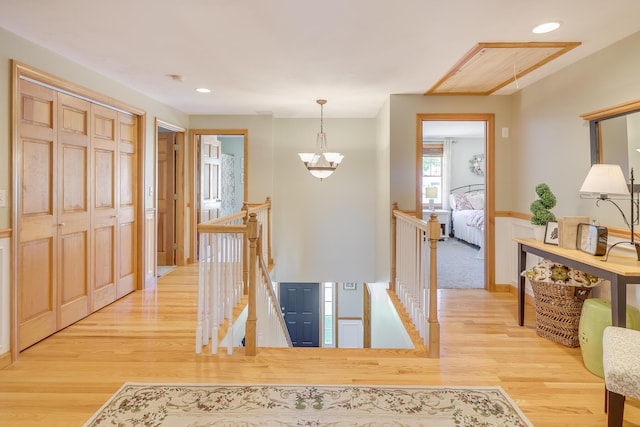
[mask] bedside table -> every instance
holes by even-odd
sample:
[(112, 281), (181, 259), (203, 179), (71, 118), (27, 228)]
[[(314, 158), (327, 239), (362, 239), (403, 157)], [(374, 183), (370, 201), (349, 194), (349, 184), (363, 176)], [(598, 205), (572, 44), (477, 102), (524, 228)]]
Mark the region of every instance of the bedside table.
[(450, 222), (450, 211), (440, 209), (436, 209), (432, 211), (427, 209), (428, 210), (423, 210), (423, 219), (428, 222), (430, 218), (430, 214), (434, 213), (437, 214), (441, 229), (441, 240), (447, 239), (449, 234)]

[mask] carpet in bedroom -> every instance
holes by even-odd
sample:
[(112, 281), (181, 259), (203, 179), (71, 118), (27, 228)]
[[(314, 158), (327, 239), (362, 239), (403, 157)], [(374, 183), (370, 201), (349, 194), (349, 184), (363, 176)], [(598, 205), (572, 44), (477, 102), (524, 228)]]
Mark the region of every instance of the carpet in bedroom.
[(480, 249), (476, 247), (460, 241), (454, 238), (448, 238), (447, 240), (439, 241), (437, 246), (438, 274), (438, 289), (452, 289), (456, 288), (469, 289), (479, 289), (484, 288), (484, 259), (479, 254)]

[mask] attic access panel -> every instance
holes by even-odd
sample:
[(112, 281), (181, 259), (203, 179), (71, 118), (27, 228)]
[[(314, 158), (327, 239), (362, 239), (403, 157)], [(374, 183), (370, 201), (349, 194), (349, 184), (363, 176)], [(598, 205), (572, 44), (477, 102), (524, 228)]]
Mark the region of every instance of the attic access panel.
[(426, 95), (489, 95), (505, 86), (580, 45), (580, 42), (511, 42), (507, 43), (479, 43), (472, 49), (435, 85), (424, 94)]

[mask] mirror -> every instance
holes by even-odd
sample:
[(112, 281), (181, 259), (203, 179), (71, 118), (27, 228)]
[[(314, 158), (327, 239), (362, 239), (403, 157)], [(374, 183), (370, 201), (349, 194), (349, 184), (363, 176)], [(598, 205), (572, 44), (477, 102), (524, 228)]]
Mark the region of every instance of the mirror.
[(640, 141), (640, 99), (631, 102), (588, 113), (581, 116), (584, 120), (589, 120), (590, 130), (591, 163), (608, 163), (620, 165), (627, 179), (629, 178), (629, 172), (632, 167), (637, 180), (640, 175)]

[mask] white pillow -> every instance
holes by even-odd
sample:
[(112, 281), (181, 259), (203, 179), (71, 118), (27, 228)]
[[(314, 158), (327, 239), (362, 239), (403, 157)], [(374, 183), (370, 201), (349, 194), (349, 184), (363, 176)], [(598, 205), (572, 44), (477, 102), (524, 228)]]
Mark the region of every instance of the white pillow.
[(454, 195), (455, 194), (450, 194), (449, 199), (450, 208), (453, 210), (456, 210), (457, 208), (456, 199)]
[(476, 194), (469, 193), (471, 194), (467, 194), (467, 198), (474, 210), (483, 210), (484, 208), (484, 193), (474, 193)]

